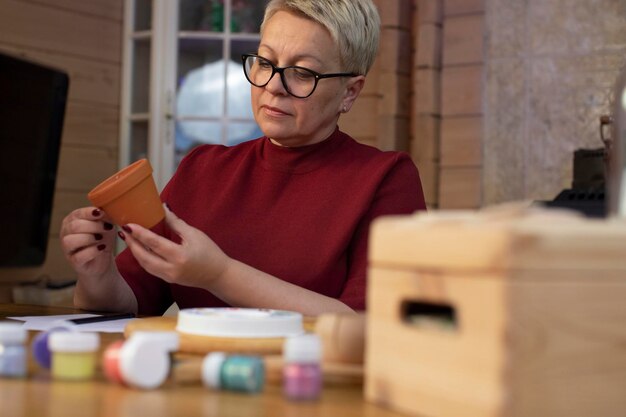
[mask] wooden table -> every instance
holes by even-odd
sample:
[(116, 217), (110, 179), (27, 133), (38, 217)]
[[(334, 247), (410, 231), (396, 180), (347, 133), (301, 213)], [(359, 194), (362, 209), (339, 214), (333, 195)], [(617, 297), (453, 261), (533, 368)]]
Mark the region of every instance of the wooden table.
[[(145, 391), (129, 388), (108, 382), (99, 370), (96, 379), (86, 382), (65, 382), (51, 379), (48, 371), (37, 367), (31, 357), (29, 364), (29, 377), (24, 379), (0, 379), (0, 416), (5, 417), (73, 417), (111, 416), (146, 417), (175, 416), (186, 417), (202, 416), (207, 417), (253, 417), (257, 416), (284, 417), (398, 417), (402, 415), (364, 401), (362, 384), (348, 384), (325, 386), (320, 400), (313, 402), (296, 402), (285, 399), (278, 384), (268, 384), (262, 394), (245, 394), (211, 390), (200, 385), (179, 385), (169, 382), (159, 389)], [(0, 319), (10, 316), (66, 314), (84, 312), (65, 308), (0, 304)], [(114, 341), (123, 338), (122, 334), (102, 334), (103, 347)]]

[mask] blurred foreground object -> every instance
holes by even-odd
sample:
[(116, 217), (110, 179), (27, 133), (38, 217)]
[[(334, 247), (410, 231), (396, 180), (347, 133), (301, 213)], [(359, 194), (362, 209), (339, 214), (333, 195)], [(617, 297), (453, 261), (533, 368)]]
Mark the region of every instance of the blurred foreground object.
[(626, 347), (622, 342), (626, 337), (626, 221), (620, 218), (591, 219), (570, 211), (513, 205), (506, 205), (478, 211), (438, 212), (408, 216), (387, 216), (375, 221), (370, 239), (366, 352), (366, 399), (408, 414), (430, 417), (520, 416), (621, 416), (626, 408)]

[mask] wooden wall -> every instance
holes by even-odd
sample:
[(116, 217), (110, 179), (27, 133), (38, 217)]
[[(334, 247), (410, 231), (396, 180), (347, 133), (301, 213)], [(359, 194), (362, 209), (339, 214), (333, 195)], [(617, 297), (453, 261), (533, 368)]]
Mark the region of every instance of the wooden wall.
[(445, 0), (443, 23), (441, 92), (441, 124), (440, 141), (441, 160), (439, 207), (445, 209), (468, 208), (479, 208), (482, 203), (482, 161), (483, 75), (483, 48), (484, 4), (483, 0)]
[(0, 269), (0, 285), (5, 287), (12, 282), (30, 280), (45, 274), (58, 281), (74, 278), (74, 274), (65, 261), (60, 249), (58, 236), (61, 219), (73, 209), (88, 204), (85, 196), (89, 189), (116, 170), (117, 166), (122, 20), (122, 0), (0, 0), (0, 50), (62, 69), (69, 73), (70, 81), (69, 100), (66, 113), (47, 259), (44, 265), (38, 268)]
[(415, 90), (411, 153), (421, 173), (427, 202), (430, 208), (452, 209), (481, 207), (482, 199), (482, 119), (483, 33), (484, 9), (483, 0), (417, 0), (416, 22), (414, 34), (415, 54)]
[(340, 127), (362, 142), (376, 146), (384, 150), (400, 150), (409, 152), (419, 169), (427, 205), (432, 209), (479, 208), (482, 201), (483, 52), (484, 0), (377, 0), (382, 25), (379, 55), (368, 77), (364, 91), (352, 110), (340, 120)]
[(440, 157), (441, 106), (440, 101), (442, 52), (441, 48), (443, 16), (443, 5), (442, 1), (418, 0), (414, 20), (413, 42), (415, 46), (413, 51), (414, 61), (414, 92), (412, 102), (413, 108), (411, 154), (420, 172), (424, 192), (427, 205), (431, 209), (438, 207), (439, 203)]

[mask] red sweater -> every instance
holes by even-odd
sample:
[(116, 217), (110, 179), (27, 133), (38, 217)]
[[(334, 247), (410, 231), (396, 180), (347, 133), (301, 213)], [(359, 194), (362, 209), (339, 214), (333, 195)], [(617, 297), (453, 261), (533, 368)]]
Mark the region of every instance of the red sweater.
[[(274, 145), (265, 137), (230, 147), (207, 145), (197, 147), (185, 157), (161, 196), (175, 214), (191, 225), (203, 231), (231, 257), (286, 281), (340, 300), (356, 310), (365, 310), (367, 243), (370, 222), (377, 216), (389, 214), (408, 214), (426, 207), (417, 169), (407, 154), (398, 152), (384, 152), (357, 142), (337, 129), (328, 139), (318, 144), (295, 148), (286, 148)], [(222, 306), (227, 305), (206, 290), (169, 284), (144, 272), (127, 248), (117, 258), (118, 268), (137, 298), (140, 314), (161, 315), (174, 300), (180, 308)], [(160, 224), (155, 230), (175, 240)]]

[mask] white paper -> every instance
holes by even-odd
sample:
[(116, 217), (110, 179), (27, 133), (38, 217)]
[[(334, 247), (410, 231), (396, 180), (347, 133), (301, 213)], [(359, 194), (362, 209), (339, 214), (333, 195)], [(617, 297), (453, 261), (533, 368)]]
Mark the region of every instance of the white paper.
[(123, 333), (125, 328), (129, 321), (134, 320), (131, 318), (125, 319), (111, 320), (77, 325), (69, 323), (64, 323), (64, 320), (92, 317), (99, 316), (96, 314), (73, 314), (69, 315), (28, 316), (20, 316), (9, 317), (7, 318), (24, 322), (23, 327), (28, 330), (45, 331), (49, 330), (55, 327), (62, 327), (71, 328), (76, 331), (87, 332), (118, 333)]

